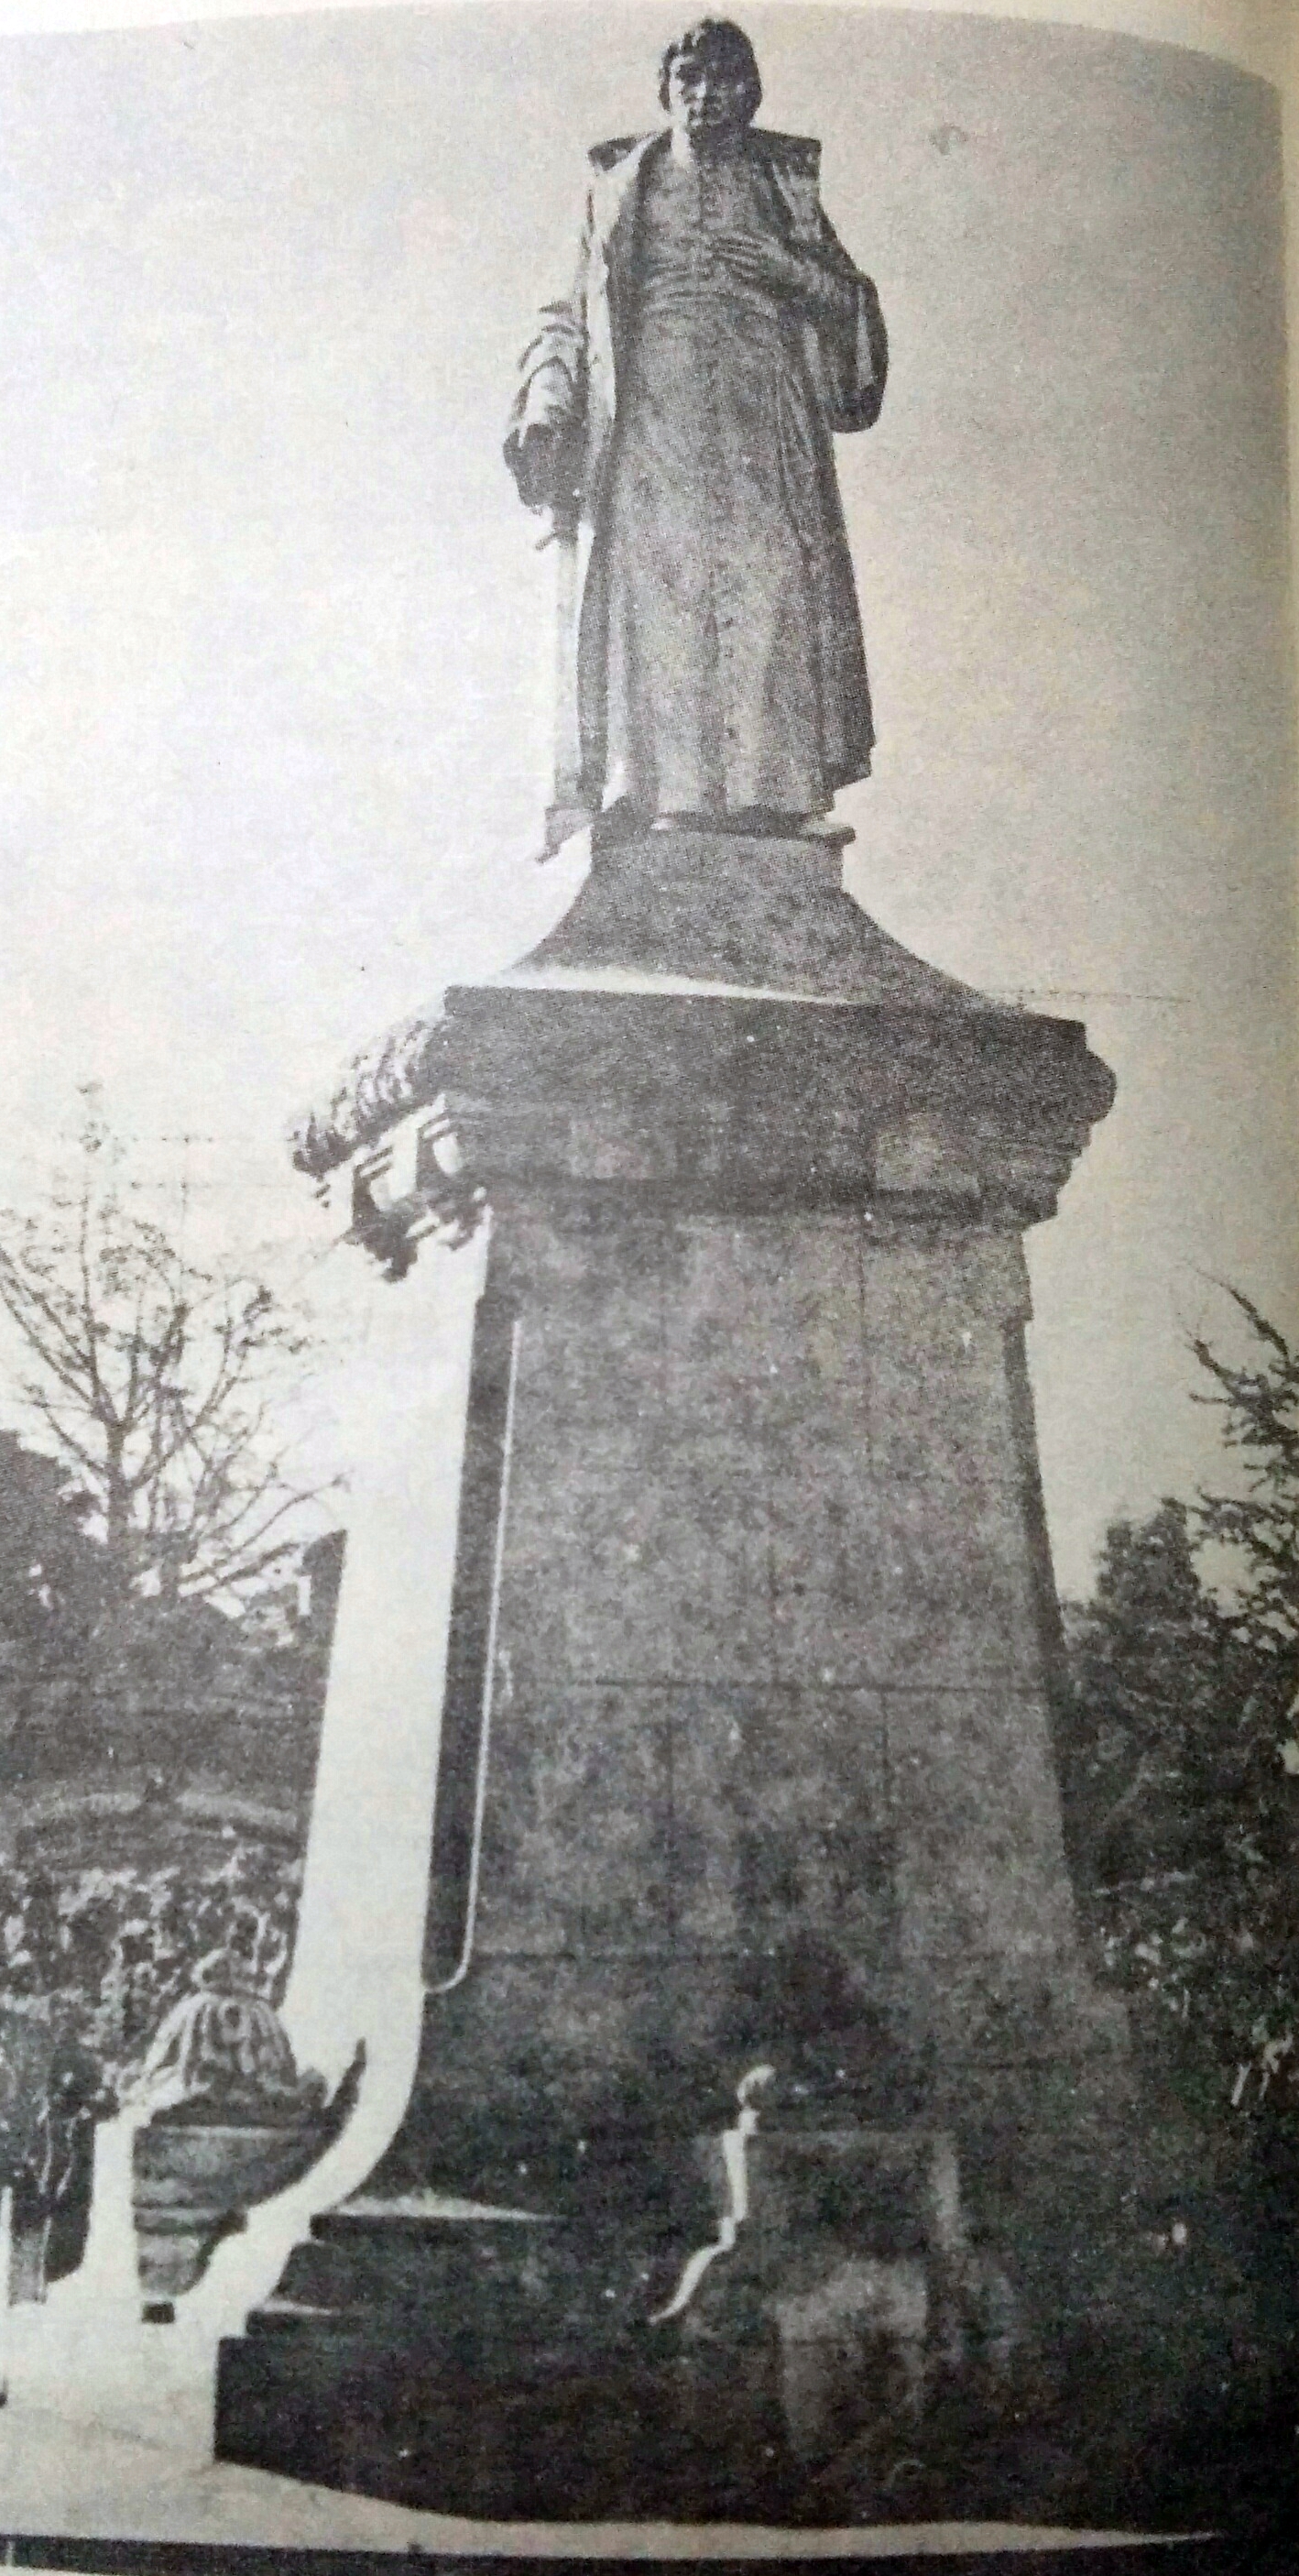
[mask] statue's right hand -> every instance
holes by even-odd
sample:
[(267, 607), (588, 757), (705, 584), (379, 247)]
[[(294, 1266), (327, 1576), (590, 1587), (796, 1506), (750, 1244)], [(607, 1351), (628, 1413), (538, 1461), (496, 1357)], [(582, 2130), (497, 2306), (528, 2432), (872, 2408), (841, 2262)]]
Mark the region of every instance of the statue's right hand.
[(513, 457), (515, 478), (520, 497), (528, 508), (538, 510), (551, 505), (555, 501), (560, 438), (556, 427), (535, 421), (525, 427), (515, 445)]

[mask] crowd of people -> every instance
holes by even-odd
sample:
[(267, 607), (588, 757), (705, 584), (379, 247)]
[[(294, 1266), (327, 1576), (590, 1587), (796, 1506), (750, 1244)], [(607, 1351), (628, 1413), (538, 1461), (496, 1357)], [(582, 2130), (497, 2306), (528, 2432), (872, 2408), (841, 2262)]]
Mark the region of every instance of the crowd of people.
[(220, 1956), (242, 1990), (279, 2002), (291, 1955), (302, 1867), (298, 1852), (229, 1833), (203, 1852), (148, 1865), (124, 1860), (118, 1865), (44, 1860), (0, 1869), (0, 2001), (46, 1999), (61, 2034), (93, 2058), (105, 2083), (118, 2093), (130, 2085), (166, 2012), (200, 1982), (205, 1965)]

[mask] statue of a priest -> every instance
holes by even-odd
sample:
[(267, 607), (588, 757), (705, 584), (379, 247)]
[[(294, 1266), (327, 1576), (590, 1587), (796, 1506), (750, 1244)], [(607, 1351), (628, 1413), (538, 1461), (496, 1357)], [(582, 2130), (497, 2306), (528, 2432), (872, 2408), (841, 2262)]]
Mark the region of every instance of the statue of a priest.
[(580, 515), (590, 532), (577, 638), (582, 802), (592, 809), (624, 803), (640, 821), (703, 820), (713, 828), (769, 828), (826, 815), (837, 790), (868, 773), (873, 732), (859, 616), (833, 460), (832, 433), (871, 426), (881, 408), (888, 349), (875, 287), (851, 263), (819, 206), (819, 144), (752, 126), (762, 90), (753, 48), (738, 26), (709, 18), (666, 49), (660, 89), (668, 130), (595, 146), (577, 279), (571, 297), (546, 307), (524, 360), (505, 453), (526, 504)]

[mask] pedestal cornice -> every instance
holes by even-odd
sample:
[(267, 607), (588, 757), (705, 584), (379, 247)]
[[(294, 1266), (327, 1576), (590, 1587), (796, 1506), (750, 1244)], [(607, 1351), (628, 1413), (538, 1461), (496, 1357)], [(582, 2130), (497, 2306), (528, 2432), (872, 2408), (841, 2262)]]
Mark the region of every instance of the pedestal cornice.
[(949, 1012), (896, 1005), (814, 1003), (755, 995), (596, 991), (502, 985), (452, 990), (446, 1003), (444, 1081), (447, 1108), (468, 1164), (494, 1203), (535, 1190), (592, 1201), (630, 1193), (687, 1207), (885, 1204), (901, 1213), (953, 1208), (1018, 1227), (1049, 1216), (1074, 1159), (1114, 1095), (1112, 1075), (1088, 1050), (1082, 1025), (1002, 1012)]
[[(1074, 1159), (1114, 1098), (1113, 1076), (1088, 1050), (1082, 1025), (999, 1006), (908, 952), (841, 889), (841, 852), (811, 842), (674, 832), (601, 849), (565, 918), (523, 963), (482, 984), (457, 986), (360, 1057), (330, 1100), (294, 1131), (295, 1161), (318, 1179), (353, 1158), (355, 1233), (400, 1269), (404, 1245), (435, 1222), (465, 1229), (485, 1195), (498, 1203), (542, 1189), (553, 1201), (588, 1204), (628, 1195), (681, 1207), (877, 1205), (904, 1218), (940, 1209), (1015, 1228), (1049, 1217)], [(394, 1149), (407, 1181), (393, 1184)]]

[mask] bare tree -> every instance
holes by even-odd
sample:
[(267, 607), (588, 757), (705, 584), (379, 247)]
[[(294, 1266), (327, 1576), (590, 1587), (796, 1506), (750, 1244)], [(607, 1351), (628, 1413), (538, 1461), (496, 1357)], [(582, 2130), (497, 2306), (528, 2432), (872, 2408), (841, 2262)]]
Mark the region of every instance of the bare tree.
[(79, 1172), (38, 1211), (0, 1215), (0, 1300), (19, 1336), (21, 1396), (83, 1498), (85, 1526), (103, 1541), (107, 1582), (120, 1605), (155, 1598), (163, 1605), (207, 1597), (234, 1606), (262, 1587), (306, 1535), (305, 1509), (320, 1493), (292, 1476), (283, 1405), (306, 1339), (291, 1315), (262, 1280), (200, 1267), (164, 1228), (140, 1213), (122, 1173), (122, 1156), (101, 1121), (92, 1115), (84, 1129)]

